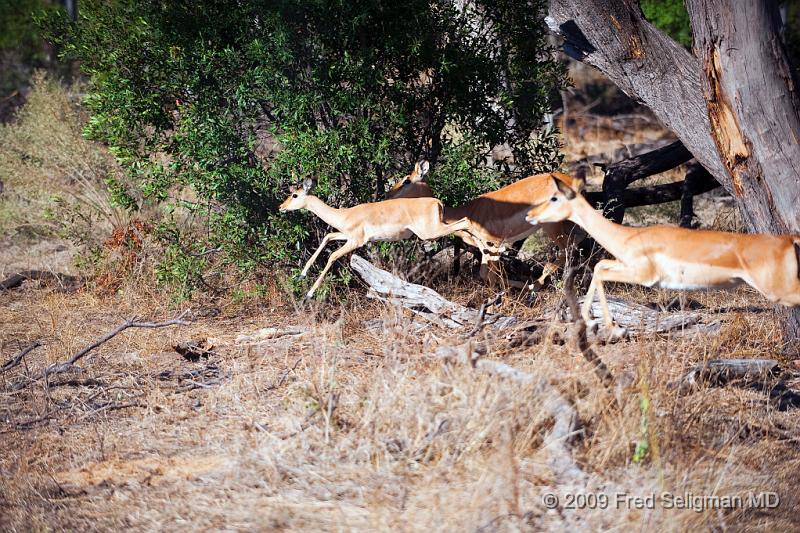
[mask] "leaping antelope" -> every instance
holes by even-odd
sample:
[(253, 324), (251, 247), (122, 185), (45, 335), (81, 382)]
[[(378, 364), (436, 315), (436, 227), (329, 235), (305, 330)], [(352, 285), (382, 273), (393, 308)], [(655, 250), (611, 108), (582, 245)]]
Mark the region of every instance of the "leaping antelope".
[[(563, 180), (573, 180), (569, 176), (559, 173), (547, 173), (527, 177), (497, 190), (486, 193), (459, 207), (444, 207), (444, 219), (449, 222), (466, 217), (471, 223), (469, 232), (461, 231), (455, 232), (464, 242), (477, 248), (481, 254), (481, 279), (488, 280), (490, 263), (498, 262), (501, 254), (508, 246), (529, 236), (540, 228), (547, 236), (565, 251), (569, 245), (569, 238), (572, 229), (571, 224), (560, 222), (543, 224), (538, 227), (532, 227), (525, 217), (531, 206), (549, 196), (549, 188), (553, 177), (557, 176)], [(411, 198), (432, 197), (433, 193), (425, 180), (429, 167), (428, 161), (421, 161), (416, 164), (412, 173), (396, 183), (387, 193), (386, 198)], [(524, 287), (524, 282), (510, 282), (511, 286)]]
[(424, 240), (432, 240), (469, 227), (470, 221), (465, 218), (446, 224), (443, 218), (443, 207), (440, 201), (433, 198), (401, 199), (388, 200), (380, 202), (360, 204), (350, 208), (337, 209), (329, 206), (315, 196), (309, 194), (314, 185), (313, 179), (307, 178), (300, 187), (293, 188), (287, 198), (279, 207), (280, 212), (306, 209), (312, 212), (338, 231), (327, 234), (322, 240), (321, 244), (304, 266), (300, 276), (304, 277), (327, 243), (332, 240), (345, 240), (344, 245), (330, 255), (326, 265), (305, 297), (310, 298), (318, 288), (324, 276), (337, 259), (369, 242), (403, 240), (415, 235)]
[(603, 281), (628, 283), (654, 287), (688, 290), (715, 288), (723, 289), (746, 283), (758, 291), (770, 301), (789, 306), (800, 305), (800, 237), (745, 234), (705, 230), (694, 230), (662, 225), (642, 228), (624, 226), (608, 220), (590, 205), (580, 193), (584, 185), (583, 180), (563, 181), (556, 176), (549, 183), (549, 198), (530, 209), (526, 219), (532, 224), (569, 220), (581, 226), (616, 259), (599, 261), (594, 269), (594, 275), (583, 304), (582, 313), (584, 320), (589, 322), (594, 292), (598, 293), (606, 326), (615, 332), (603, 288)]

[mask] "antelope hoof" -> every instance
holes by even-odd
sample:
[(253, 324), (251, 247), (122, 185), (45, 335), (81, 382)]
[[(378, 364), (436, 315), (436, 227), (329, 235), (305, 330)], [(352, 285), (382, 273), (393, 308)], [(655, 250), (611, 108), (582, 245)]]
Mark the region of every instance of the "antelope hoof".
[(306, 272), (302, 272), (297, 275), (298, 279), (302, 279), (306, 278), (307, 275)]

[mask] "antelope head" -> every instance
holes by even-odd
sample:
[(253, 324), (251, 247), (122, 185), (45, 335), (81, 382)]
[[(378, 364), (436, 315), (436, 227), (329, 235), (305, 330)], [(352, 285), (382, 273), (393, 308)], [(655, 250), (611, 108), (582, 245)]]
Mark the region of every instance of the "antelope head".
[(301, 185), (294, 187), (290, 189), (290, 194), (286, 199), (279, 207), (279, 211), (283, 213), (296, 210), (305, 209), (309, 194), (314, 185), (314, 181), (310, 178), (306, 178)]
[(393, 185), (386, 194), (385, 199), (411, 198), (432, 197), (432, 192), (429, 186), (424, 181), (429, 170), (430, 165), (428, 161), (422, 160), (415, 164), (413, 171), (408, 175)]
[(584, 181), (578, 178), (573, 179), (569, 184), (554, 175), (552, 182), (552, 191), (549, 197), (544, 201), (534, 204), (527, 214), (526, 221), (532, 224), (538, 224), (552, 222), (559, 222), (568, 219), (572, 214), (573, 210), (571, 202), (577, 197), (583, 187)]

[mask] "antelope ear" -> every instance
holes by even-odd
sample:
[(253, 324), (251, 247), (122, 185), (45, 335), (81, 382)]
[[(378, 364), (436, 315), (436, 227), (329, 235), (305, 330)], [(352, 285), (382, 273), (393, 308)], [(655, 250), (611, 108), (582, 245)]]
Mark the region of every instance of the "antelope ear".
[(560, 180), (555, 178), (554, 179), (557, 189), (569, 200), (573, 200), (576, 196), (576, 192), (570, 187)]
[(417, 163), (417, 173), (420, 179), (428, 173), (430, 167), (430, 163), (426, 160), (421, 160), (421, 161)]
[(582, 192), (584, 189), (586, 184), (585, 177), (586, 176), (578, 176), (573, 178), (572, 184), (572, 188), (577, 192)]
[(303, 183), (303, 189), (306, 194), (307, 194), (313, 189), (314, 185), (315, 184), (313, 179), (311, 178), (306, 178)]

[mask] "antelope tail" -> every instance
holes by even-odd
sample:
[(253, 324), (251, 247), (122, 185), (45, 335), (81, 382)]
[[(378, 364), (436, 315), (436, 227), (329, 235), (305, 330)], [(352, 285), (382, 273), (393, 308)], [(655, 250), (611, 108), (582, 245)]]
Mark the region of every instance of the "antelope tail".
[(797, 275), (798, 279), (800, 279), (800, 239), (793, 241), (793, 245), (796, 259), (798, 264), (798, 268)]

